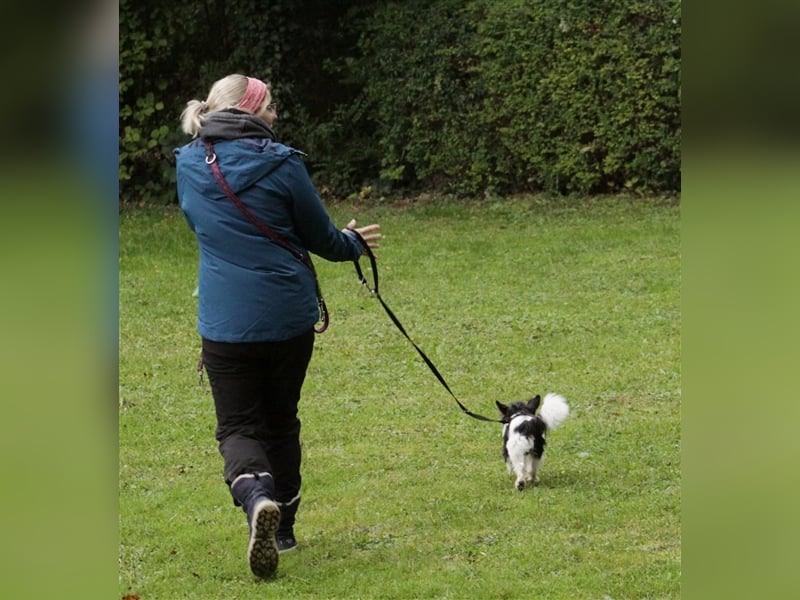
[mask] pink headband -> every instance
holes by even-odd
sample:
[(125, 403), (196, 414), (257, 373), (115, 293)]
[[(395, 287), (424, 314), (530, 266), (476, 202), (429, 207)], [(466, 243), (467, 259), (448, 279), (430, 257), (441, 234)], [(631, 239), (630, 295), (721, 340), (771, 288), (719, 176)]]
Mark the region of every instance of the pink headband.
[(239, 108), (255, 113), (257, 113), (261, 107), (266, 96), (267, 90), (267, 85), (263, 82), (255, 78), (247, 77), (248, 83), (246, 90), (242, 98), (238, 104)]

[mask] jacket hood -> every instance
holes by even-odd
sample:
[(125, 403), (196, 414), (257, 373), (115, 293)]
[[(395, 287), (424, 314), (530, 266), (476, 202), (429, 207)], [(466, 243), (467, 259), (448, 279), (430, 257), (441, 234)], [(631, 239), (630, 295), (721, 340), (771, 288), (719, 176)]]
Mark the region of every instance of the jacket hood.
[(208, 139), (212, 141), (238, 139), (247, 137), (268, 138), (275, 142), (276, 137), (272, 129), (261, 119), (249, 113), (235, 109), (227, 109), (208, 114), (202, 123), (199, 134), (202, 139)]
[(206, 142), (211, 142), (221, 170), (229, 186), (237, 194), (265, 177), (292, 155), (303, 153), (275, 141), (275, 135), (265, 122), (252, 114), (234, 109), (212, 112), (205, 118), (199, 132), (199, 137), (188, 144), (174, 150), (179, 182), (191, 186), (206, 198), (218, 200), (226, 197), (206, 161)]

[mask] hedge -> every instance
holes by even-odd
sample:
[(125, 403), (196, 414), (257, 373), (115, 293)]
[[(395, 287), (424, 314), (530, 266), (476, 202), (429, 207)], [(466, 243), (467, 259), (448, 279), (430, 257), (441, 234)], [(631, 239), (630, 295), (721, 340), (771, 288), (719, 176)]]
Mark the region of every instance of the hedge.
[(174, 202), (173, 147), (185, 141), (177, 120), (186, 100), (201, 95), (215, 79), (233, 71), (269, 78), (281, 106), (278, 132), (283, 141), (309, 152), (308, 166), (320, 190), (342, 197), (369, 185), (377, 191), (439, 190), (468, 196), (536, 191), (561, 194), (672, 194), (680, 192), (680, 9), (680, 0), (558, 0), (540, 3), (522, 0), (427, 1), (331, 3), (325, 0), (283, 1), (246, 0), (236, 3), (199, 3), (181, 0), (165, 5), (154, 0), (120, 0), (120, 181), (123, 201)]
[(389, 3), (374, 12), (359, 41), (360, 57), (351, 64), (354, 76), (364, 85), (361, 101), (369, 107), (360, 128), (374, 130), (374, 146), (381, 177), (407, 185), (420, 183), (468, 194), (487, 192), (501, 193), (537, 190), (559, 193), (593, 194), (628, 191), (641, 194), (678, 192), (680, 183), (680, 3), (672, 1), (531, 2), (522, 0), (460, 2), (449, 0), (429, 4), (425, 2)]

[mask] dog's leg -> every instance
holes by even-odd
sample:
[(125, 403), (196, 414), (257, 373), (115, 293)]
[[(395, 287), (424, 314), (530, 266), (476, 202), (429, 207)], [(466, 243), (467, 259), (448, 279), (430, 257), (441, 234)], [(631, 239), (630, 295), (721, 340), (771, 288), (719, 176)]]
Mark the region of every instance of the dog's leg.
[(531, 482), (534, 484), (538, 484), (540, 481), (540, 476), (539, 478), (538, 473), (542, 460), (543, 459), (532, 458), (531, 471)]
[(521, 456), (517, 455), (513, 465), (513, 473), (516, 477), (515, 482), (515, 488), (520, 491), (524, 489), (526, 482), (526, 477), (527, 459), (525, 455)]
[(523, 491), (526, 485), (530, 483), (531, 479), (531, 455), (526, 453), (522, 457), (517, 469), (515, 471), (516, 477), (515, 486), (518, 491)]

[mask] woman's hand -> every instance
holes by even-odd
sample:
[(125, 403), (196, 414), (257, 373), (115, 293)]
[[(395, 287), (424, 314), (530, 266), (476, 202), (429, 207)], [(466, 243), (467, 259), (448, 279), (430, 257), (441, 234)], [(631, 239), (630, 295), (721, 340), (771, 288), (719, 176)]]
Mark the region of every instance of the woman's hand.
[[(373, 224), (358, 228), (356, 227), (357, 223), (356, 219), (352, 219), (347, 225), (346, 229), (355, 231), (360, 234), (370, 249), (376, 249), (380, 247), (379, 241), (382, 237), (379, 224)], [(366, 254), (366, 248), (363, 253)]]

